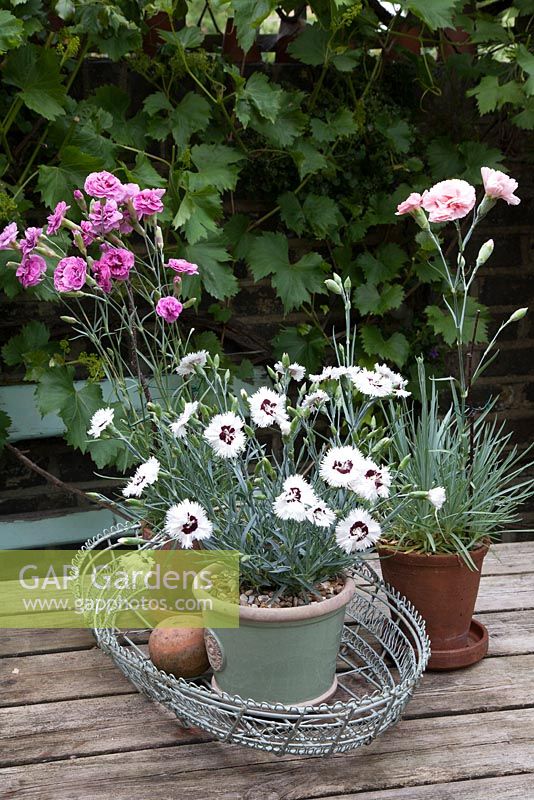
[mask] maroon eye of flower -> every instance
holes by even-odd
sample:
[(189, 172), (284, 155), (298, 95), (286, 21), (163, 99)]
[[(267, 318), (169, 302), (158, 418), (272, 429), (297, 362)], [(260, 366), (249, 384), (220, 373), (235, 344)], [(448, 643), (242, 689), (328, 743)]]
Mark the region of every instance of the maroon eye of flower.
[(198, 527), (198, 521), (196, 517), (192, 515), (188, 514), (188, 521), (182, 525), (182, 529), (183, 533), (187, 535), (194, 533)]
[(300, 502), (302, 495), (301, 490), (297, 487), (291, 487), (289, 491), (290, 496), (291, 494), (290, 502), (295, 501)]
[(275, 412), (276, 408), (276, 404), (268, 399), (267, 398), (261, 403), (260, 407), (263, 412), (269, 415), (273, 416)]
[(367, 536), (369, 532), (367, 525), (361, 521), (357, 521), (350, 527), (349, 535), (359, 541), (363, 540)]
[(368, 470), (365, 474), (365, 478), (370, 479), (374, 479), (374, 482), (377, 489), (383, 485), (382, 478), (380, 472), (373, 470)]
[(335, 461), (332, 468), (341, 474), (348, 474), (352, 471), (353, 467), (353, 462), (350, 460), (343, 461), (345, 462)]
[(219, 436), (220, 440), (227, 444), (232, 444), (235, 438), (236, 431), (235, 428), (229, 425), (222, 425)]

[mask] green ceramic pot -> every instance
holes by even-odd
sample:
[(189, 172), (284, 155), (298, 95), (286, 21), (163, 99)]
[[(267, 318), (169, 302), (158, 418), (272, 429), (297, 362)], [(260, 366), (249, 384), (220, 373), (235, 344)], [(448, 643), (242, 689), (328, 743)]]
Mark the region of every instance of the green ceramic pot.
[(258, 608), (240, 607), (238, 628), (206, 628), (205, 638), (208, 655), (213, 671), (213, 687), (218, 691), (238, 695), (244, 699), (289, 705), (312, 705), (327, 701), (336, 690), (336, 661), (340, 643), (345, 610), (355, 591), (355, 584), (351, 578), (347, 578), (344, 588), (338, 595), (319, 603), (291, 608)]

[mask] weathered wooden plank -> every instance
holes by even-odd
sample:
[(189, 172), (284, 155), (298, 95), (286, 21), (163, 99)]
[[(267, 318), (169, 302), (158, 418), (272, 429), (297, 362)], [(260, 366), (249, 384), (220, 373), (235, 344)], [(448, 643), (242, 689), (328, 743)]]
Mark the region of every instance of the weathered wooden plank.
[(529, 800), (534, 796), (532, 788), (533, 782), (532, 773), (475, 780), (460, 781), (405, 788), (396, 788), (378, 792), (374, 791), (325, 797), (321, 800), (461, 800), (506, 800)]
[(115, 666), (112, 660), (96, 648), (92, 650), (78, 651), (2, 659), (0, 663), (0, 707), (54, 701), (58, 700), (119, 694), (128, 694), (136, 691), (132, 685)]
[(490, 777), (496, 774), (510, 775), (534, 771), (532, 756), (534, 709), (465, 716), (404, 721), (359, 753), (323, 759), (288, 757), (281, 759), (259, 752), (215, 742), (104, 755), (43, 764), (11, 767), (0, 770), (0, 781), (3, 787), (3, 800), (127, 800), (168, 800), (172, 797), (197, 797), (205, 800), (300, 800), (401, 787)]
[(95, 640), (90, 630), (84, 629), (76, 629), (60, 628), (58, 629), (48, 629), (28, 630), (4, 629), (0, 630), (0, 657), (11, 656), (20, 656), (34, 654), (59, 652), (63, 651), (89, 649), (95, 647)]
[(530, 573), (534, 572), (534, 542), (525, 542), (523, 543), (514, 543), (494, 545), (490, 549), (484, 561), (482, 572), (483, 576), (505, 574), (509, 575), (513, 574)]
[[(88, 630), (76, 629), (45, 629), (41, 630), (0, 630), (0, 657), (50, 653), (65, 651), (90, 649), (94, 647), (95, 643), (92, 633)], [(480, 618), (487, 626), (490, 633), (489, 656), (516, 655), (534, 653), (534, 611), (516, 611), (506, 612), (498, 611), (485, 614)]]
[(534, 611), (512, 611), (508, 612), (498, 611), (485, 613), (479, 619), (487, 626), (489, 633), (489, 656), (495, 656), (512, 655), (534, 653)]
[(0, 729), (2, 733), (2, 747), (0, 751), (0, 766), (4, 766), (58, 759), (65, 759), (102, 753), (128, 751), (212, 740), (211, 736), (197, 729), (181, 727), (173, 714), (160, 705), (139, 694), (122, 696), (102, 697), (0, 709)]
[(489, 611), (507, 611), (529, 609), (534, 609), (534, 573), (527, 573), (508, 576), (503, 575), (487, 576), (481, 580), (479, 594), (475, 609), (475, 613), (483, 613)]
[[(181, 730), (174, 716), (159, 705), (137, 694), (100, 697), (58, 702), (42, 702), (37, 704), (0, 709), (0, 727), (2, 738), (1, 766), (77, 756), (86, 756), (113, 751), (118, 752), (210, 740), (209, 736), (195, 729)], [(405, 718), (471, 712), (488, 709), (497, 710), (504, 705), (517, 707), (532, 704), (531, 692), (534, 657), (488, 659), (470, 670), (449, 674), (427, 674), (406, 710)]]
[(468, 669), (452, 671), (447, 673), (431, 672), (425, 673), (421, 683), (405, 711), (405, 716), (411, 717), (484, 711), (515, 707), (533, 706), (534, 670), (534, 655), (525, 655), (485, 659)]

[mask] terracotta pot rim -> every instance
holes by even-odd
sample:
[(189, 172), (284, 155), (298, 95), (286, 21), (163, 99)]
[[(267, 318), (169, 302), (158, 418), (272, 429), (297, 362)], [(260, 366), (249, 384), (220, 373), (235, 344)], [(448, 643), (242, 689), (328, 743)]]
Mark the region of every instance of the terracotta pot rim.
[[(416, 564), (421, 567), (435, 567), (438, 565), (444, 567), (450, 566), (452, 567), (457, 566), (459, 561), (462, 565), (464, 562), (460, 553), (423, 553), (407, 552), (389, 547), (385, 545), (379, 545), (377, 549), (380, 557), (396, 556), (401, 559), (406, 563), (411, 563)], [(481, 556), (483, 559), (488, 551), (491, 543), (490, 541), (484, 541), (468, 552), (475, 557)]]
[(243, 620), (270, 623), (301, 621), (324, 616), (336, 611), (347, 604), (354, 594), (356, 589), (355, 582), (351, 577), (347, 576), (342, 590), (336, 595), (323, 601), (302, 606), (283, 608), (256, 608), (239, 606), (239, 617)]

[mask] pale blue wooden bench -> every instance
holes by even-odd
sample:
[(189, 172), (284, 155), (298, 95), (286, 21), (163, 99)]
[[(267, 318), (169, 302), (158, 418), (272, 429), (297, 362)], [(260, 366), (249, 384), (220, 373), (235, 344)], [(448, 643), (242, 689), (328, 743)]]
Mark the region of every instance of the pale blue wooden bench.
[[(26, 518), (0, 517), (0, 549), (17, 549), (80, 543), (120, 520), (111, 511), (96, 508), (85, 511), (77, 511)], [(13, 422), (8, 439), (13, 443), (28, 440), (61, 436), (64, 431), (63, 421), (55, 413), (41, 417), (34, 400), (34, 385), (30, 384), (17, 385), (0, 387), (0, 408), (8, 414)]]

